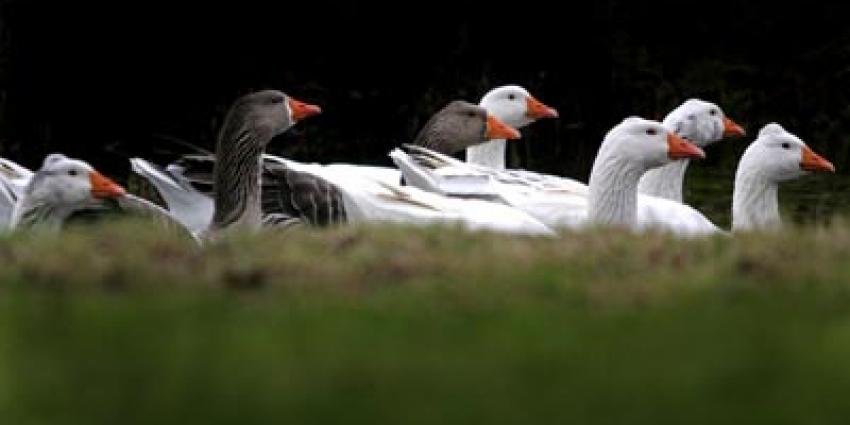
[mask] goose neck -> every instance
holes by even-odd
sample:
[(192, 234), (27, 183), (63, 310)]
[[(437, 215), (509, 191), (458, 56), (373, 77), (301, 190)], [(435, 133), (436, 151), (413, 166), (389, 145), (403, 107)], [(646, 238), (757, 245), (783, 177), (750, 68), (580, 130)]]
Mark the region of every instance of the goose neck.
[(637, 221), (637, 195), (638, 181), (646, 170), (633, 161), (629, 161), (614, 155), (601, 155), (594, 164), (589, 181), (589, 219), (598, 224), (635, 228)]
[(506, 140), (502, 139), (497, 139), (474, 146), (466, 148), (466, 162), (472, 164), (488, 167), (500, 171), (506, 169)]
[(778, 193), (778, 183), (768, 178), (756, 170), (748, 170), (746, 166), (740, 167), (736, 175), (733, 197), (732, 216), (732, 230), (764, 230), (778, 228), (781, 223), (779, 212)]
[(683, 184), (686, 171), (690, 161), (686, 159), (675, 161), (654, 169), (648, 170), (641, 178), (639, 182), (638, 189), (640, 193), (681, 202), (683, 201)]

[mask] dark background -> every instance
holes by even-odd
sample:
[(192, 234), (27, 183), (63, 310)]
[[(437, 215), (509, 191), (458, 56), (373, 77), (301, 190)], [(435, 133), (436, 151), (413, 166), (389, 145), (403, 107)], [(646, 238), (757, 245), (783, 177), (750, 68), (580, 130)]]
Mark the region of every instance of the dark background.
[[(358, 2), (224, 1), (219, 4), (91, 2), (5, 0), (0, 11), (0, 154), (35, 168), (46, 153), (59, 151), (86, 159), (119, 179), (128, 173), (127, 155), (144, 155), (163, 163), (185, 148), (166, 141), (174, 137), (210, 148), (224, 110), (236, 96), (260, 88), (279, 88), (300, 99), (322, 105), (325, 112), (274, 143), (272, 150), (300, 160), (389, 164), (386, 154), (392, 146), (410, 140), (427, 116), (452, 99), (460, 98), (475, 102), (491, 87), (507, 83), (523, 84), (539, 98), (560, 110), (562, 119), (539, 123), (524, 131), (525, 140), (511, 145), (511, 165), (586, 179), (596, 147), (607, 129), (629, 114), (659, 119), (680, 102), (693, 95), (717, 102), (753, 134), (766, 122), (778, 121), (845, 169), (850, 118), (850, 26), (846, 25), (850, 5), (794, 1), (790, 6), (769, 2), (594, 1), (566, 2), (557, 9), (548, 2), (511, 3), (412, 1), (397, 5)], [(708, 164), (731, 168), (745, 141), (720, 144), (709, 151)]]

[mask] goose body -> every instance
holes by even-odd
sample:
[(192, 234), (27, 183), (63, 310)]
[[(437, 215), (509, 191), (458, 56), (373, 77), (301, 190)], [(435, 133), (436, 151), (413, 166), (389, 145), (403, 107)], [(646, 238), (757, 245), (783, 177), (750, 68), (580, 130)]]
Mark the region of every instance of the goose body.
[[(588, 220), (589, 186), (578, 181), (519, 170), (495, 170), (487, 167), (464, 163), (454, 158), (418, 147), (408, 146), (392, 151), (390, 156), (402, 171), (408, 181), (418, 183), (421, 188), (451, 196), (476, 196), (510, 205), (528, 214), (551, 228), (577, 228), (585, 226)], [(639, 194), (637, 202), (637, 225), (639, 229), (668, 231), (682, 235), (698, 235), (713, 234), (721, 230), (690, 206), (669, 200)], [(437, 184), (441, 177), (434, 175), (439, 169), (450, 167), (459, 174), (487, 176), (483, 181), (461, 193), (442, 191)]]
[(6, 229), (10, 227), (13, 212), (15, 205), (22, 195), (26, 187), (31, 180), (34, 173), (30, 170), (10, 160), (4, 158), (0, 158), (0, 229)]

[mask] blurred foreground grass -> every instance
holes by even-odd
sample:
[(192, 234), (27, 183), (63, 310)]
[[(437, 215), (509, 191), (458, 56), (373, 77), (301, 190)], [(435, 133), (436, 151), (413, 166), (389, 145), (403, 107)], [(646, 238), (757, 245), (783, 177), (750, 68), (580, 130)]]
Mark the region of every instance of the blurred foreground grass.
[(75, 229), (61, 236), (22, 234), (0, 239), (0, 424), (152, 424), (385, 423), (400, 424), (505, 423), (680, 424), (739, 423), (758, 424), (845, 423), (850, 409), (850, 226), (836, 221), (827, 227), (796, 228), (776, 235), (753, 235), (686, 241), (658, 235), (637, 236), (601, 231), (565, 235), (556, 239), (529, 239), (435, 229), (361, 227), (318, 231), (302, 230), (232, 238), (204, 248), (154, 232), (145, 224), (125, 223)]

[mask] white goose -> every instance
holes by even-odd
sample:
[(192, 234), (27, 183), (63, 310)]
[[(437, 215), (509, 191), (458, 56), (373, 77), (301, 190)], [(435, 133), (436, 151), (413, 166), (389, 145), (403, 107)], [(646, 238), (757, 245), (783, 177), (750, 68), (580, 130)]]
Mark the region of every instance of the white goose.
[[(416, 224), (458, 224), (470, 230), (489, 230), (501, 232), (537, 235), (549, 235), (553, 232), (546, 226), (524, 213), (508, 206), (479, 200), (466, 200), (449, 198), (411, 187), (398, 185), (398, 179), (390, 182), (367, 173), (352, 172), (353, 166), (306, 164), (266, 155), (264, 161), (262, 198), (264, 213), (273, 219), (295, 217), (319, 225), (343, 222), (396, 222)], [(497, 138), (519, 138), (519, 133), (488, 114), (482, 108), (457, 100), (433, 116), (416, 139), (436, 149), (451, 151), (461, 150), (470, 144)], [(159, 187), (164, 186), (174, 190), (192, 189), (192, 183), (209, 183), (209, 166), (214, 162), (211, 157), (188, 157), (164, 170), (159, 170), (142, 160), (134, 159), (134, 169), (149, 178)], [(210, 196), (198, 191), (193, 192), (198, 196)]]
[[(744, 136), (745, 132), (743, 128), (725, 115), (722, 109), (713, 103), (698, 99), (689, 99), (671, 112), (664, 119), (663, 123), (669, 130), (703, 148), (726, 137), (735, 136)], [(667, 199), (683, 203), (683, 192), (684, 176), (690, 161), (684, 160), (673, 162), (664, 166), (648, 171), (641, 179), (639, 186), (639, 193)]]
[[(491, 114), (508, 125), (517, 129), (522, 128), (540, 119), (559, 117), (558, 111), (542, 103), (533, 96), (523, 87), (516, 85), (506, 85), (491, 90), (483, 96), (479, 104)], [(506, 139), (497, 139), (466, 148), (466, 162), (491, 168), (497, 170), (506, 170)]]
[(588, 208), (588, 222), (596, 224), (638, 229), (638, 182), (642, 175), (649, 170), (664, 165), (673, 161), (704, 157), (704, 151), (669, 131), (660, 123), (631, 116), (608, 132), (600, 147), (592, 168), (589, 185)]
[(9, 228), (14, 229), (35, 227), (59, 230), (70, 217), (77, 215), (98, 215), (115, 211), (125, 214), (147, 217), (165, 228), (195, 238), (179, 222), (173, 219), (167, 211), (148, 201), (128, 193), (119, 185), (101, 174), (84, 161), (69, 158), (61, 154), (51, 154), (46, 157), (41, 168), (33, 174), (19, 194), (10, 219)]
[(798, 178), (810, 172), (835, 172), (834, 166), (828, 161), (811, 150), (801, 139), (782, 128), (779, 124), (772, 123), (763, 127), (757, 138), (747, 149), (741, 158), (736, 173), (732, 209), (732, 231), (772, 230), (781, 226), (778, 198), (778, 186), (782, 182)]
[(32, 227), (41, 227), (58, 230), (71, 215), (78, 211), (99, 206), (103, 199), (116, 199), (126, 194), (122, 187), (102, 175), (85, 162), (68, 158), (60, 154), (52, 154), (46, 157), (40, 169), (32, 176), (14, 207), (10, 223), (11, 228)]

